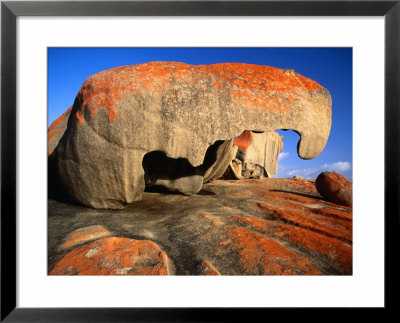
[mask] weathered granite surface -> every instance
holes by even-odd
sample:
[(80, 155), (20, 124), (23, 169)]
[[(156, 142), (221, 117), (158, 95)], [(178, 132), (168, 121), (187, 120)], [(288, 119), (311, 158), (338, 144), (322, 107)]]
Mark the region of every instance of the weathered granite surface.
[[(241, 134), (244, 130), (261, 131), (272, 131), (278, 129), (292, 129), (301, 136), (297, 151), (301, 158), (308, 159), (316, 157), (324, 148), (329, 135), (331, 124), (331, 98), (328, 91), (317, 83), (293, 71), (264, 66), (231, 63), (197, 66), (171, 62), (153, 62), (145, 64), (119, 67), (92, 75), (84, 83), (78, 93), (71, 110), (66, 129), (57, 146), (49, 158), (50, 180), (57, 180), (57, 183), (49, 183), (49, 187), (62, 187), (63, 193), (83, 205), (95, 208), (118, 209), (140, 199), (145, 186), (143, 159), (146, 154), (154, 152), (164, 152), (167, 157), (175, 160), (184, 159), (188, 161), (188, 169), (202, 165), (207, 149), (219, 140), (229, 140)], [(161, 178), (178, 189), (188, 190), (191, 195), (201, 188), (202, 167), (185, 176)]]
[(193, 196), (145, 192), (142, 201), (130, 205), (122, 210), (100, 210), (49, 200), (48, 229), (49, 274), (60, 275), (86, 274), (99, 275), (272, 275), (352, 275), (352, 208), (326, 201), (317, 191), (313, 180), (267, 178), (262, 180), (258, 179), (234, 181), (218, 180), (205, 184), (200, 192)]

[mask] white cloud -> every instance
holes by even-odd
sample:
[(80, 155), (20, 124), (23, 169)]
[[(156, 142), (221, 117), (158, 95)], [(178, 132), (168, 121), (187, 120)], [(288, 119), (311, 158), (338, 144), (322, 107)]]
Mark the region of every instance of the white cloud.
[(284, 167), (284, 166), (278, 168), (278, 173), (277, 171), (276, 177), (292, 177), (297, 175), (309, 179), (315, 179), (321, 172), (328, 171), (335, 171), (343, 174), (343, 173), (351, 170), (352, 168), (351, 163), (346, 161), (345, 162), (339, 161), (332, 163), (327, 163), (319, 166), (315, 166), (307, 168)]
[(325, 164), (321, 167), (325, 170), (328, 171), (332, 171), (343, 172), (351, 170), (351, 163), (349, 162), (343, 162), (339, 161), (331, 164)]
[(281, 152), (278, 156), (278, 162), (286, 158), (289, 154), (288, 152)]
[(320, 172), (320, 168), (318, 167), (310, 167), (312, 168), (296, 169), (288, 170), (287, 173), (288, 176), (291, 177), (298, 175), (304, 178), (315, 178)]

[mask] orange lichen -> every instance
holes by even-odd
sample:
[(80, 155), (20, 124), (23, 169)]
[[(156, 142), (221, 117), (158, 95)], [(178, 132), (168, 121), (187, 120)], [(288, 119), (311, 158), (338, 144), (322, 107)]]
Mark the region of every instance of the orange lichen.
[(265, 220), (247, 217), (234, 216), (231, 218), (242, 224), (249, 225), (253, 228), (261, 232), (269, 234), (312, 251), (319, 252), (333, 260), (338, 267), (346, 272), (352, 272), (352, 249), (351, 244), (308, 230), (298, 227), (275, 222), (276, 221)]
[(287, 103), (293, 104), (300, 98), (305, 101), (310, 99), (307, 94), (323, 88), (319, 84), (296, 73), (288, 75), (282, 69), (266, 66), (237, 63), (228, 63), (209, 65), (191, 65), (173, 62), (151, 62), (143, 64), (119, 67), (98, 73), (88, 78), (82, 86), (78, 94), (80, 101), (80, 106), (76, 113), (77, 122), (81, 125), (84, 121), (84, 110), (88, 109), (91, 117), (95, 116), (98, 110), (102, 108), (106, 110), (109, 120), (114, 122), (118, 117), (119, 101), (131, 94), (139, 93), (149, 95), (161, 95), (174, 82), (186, 83), (190, 86), (206, 78), (212, 81), (213, 88), (218, 89), (226, 87), (235, 103), (282, 113), (282, 118), (291, 113)]
[(337, 209), (325, 207), (321, 207), (313, 210), (314, 213), (323, 215), (328, 216), (332, 218), (335, 218), (351, 222), (352, 220), (352, 213), (347, 210), (343, 209)]
[(286, 74), (284, 70), (277, 68), (268, 66), (237, 63), (221, 63), (223, 64), (203, 65), (197, 66), (198, 69), (207, 72), (212, 72), (219, 77), (230, 83), (235, 84), (248, 89), (256, 89), (260, 90), (271, 89), (280, 90), (287, 89), (291, 87), (305, 87), (309, 93), (322, 88), (318, 83), (312, 80), (295, 73), (291, 75)]
[[(265, 180), (254, 179), (230, 182), (231, 188), (228, 198), (241, 199), (246, 203), (246, 213), (254, 216), (233, 215), (225, 219), (227, 223), (236, 223), (236, 226), (255, 232), (284, 244), (293, 251), (301, 250), (300, 255), (309, 255), (311, 259), (321, 259), (324, 263), (328, 257), (339, 273), (351, 274), (352, 270), (352, 208), (328, 202), (322, 199), (316, 188), (314, 180), (269, 178)], [(231, 243), (227, 238), (220, 241), (221, 249)], [(221, 182), (216, 182), (212, 185), (227, 185)], [(323, 268), (317, 267), (323, 272)]]
[(259, 210), (281, 222), (293, 225), (345, 241), (351, 242), (352, 234), (351, 208), (337, 205), (323, 201), (317, 191), (313, 182), (303, 180), (299, 181), (291, 179), (279, 179), (281, 188), (287, 185), (285, 190), (279, 189), (278, 191), (273, 184), (275, 180), (271, 179), (264, 184), (260, 180), (259, 185), (249, 185), (249, 188), (255, 196), (259, 196), (260, 200), (256, 205)]
[[(297, 96), (307, 100), (310, 99), (296, 89), (302, 89), (306, 92), (311, 93), (324, 88), (316, 82), (296, 73), (288, 75), (284, 70), (268, 66), (246, 64), (234, 63), (222, 63), (224, 64), (204, 65), (197, 66), (197, 68), (205, 72), (212, 73), (229, 84), (245, 91), (231, 91), (236, 102), (243, 104), (250, 103), (256, 107), (272, 109), (278, 110), (282, 110), (289, 113), (289, 109), (282, 99), (285, 95), (290, 103), (295, 102)], [(296, 90), (295, 94), (292, 92)]]
[(316, 186), (319, 193), (323, 196), (329, 201), (339, 204), (347, 206), (352, 206), (352, 184), (347, 178), (340, 174), (335, 172), (322, 172), (316, 180)]
[(60, 124), (64, 122), (65, 122), (67, 117), (70, 113), (72, 109), (72, 106), (70, 106), (62, 115), (52, 122), (52, 123), (48, 129), (48, 141), (49, 141), (58, 133), (65, 131), (65, 127)]
[(101, 239), (74, 249), (65, 255), (59, 260), (51, 271), (49, 275), (168, 275), (168, 260), (167, 256), (154, 242), (146, 240), (136, 240), (125, 238), (110, 237)]
[(224, 85), (222, 83), (216, 82), (213, 87), (217, 89), (222, 87)]
[(235, 138), (234, 143), (240, 150), (245, 151), (249, 146), (253, 139), (253, 136), (251, 131), (243, 131), (241, 135)]
[(89, 109), (91, 117), (94, 117), (100, 108), (105, 109), (108, 115), (109, 121), (113, 121), (117, 119), (118, 102), (123, 98), (130, 94), (140, 91), (147, 91), (150, 93), (161, 93), (163, 88), (167, 88), (170, 83), (172, 75), (168, 65), (160, 63), (149, 63), (137, 65), (124, 66), (108, 70), (95, 74), (87, 79), (82, 86), (78, 94), (80, 101), (80, 108), (75, 115), (78, 120), (78, 124), (84, 123), (83, 113), (84, 109)]
[(265, 203), (258, 203), (258, 207), (269, 215), (275, 217), (277, 220), (315, 232), (342, 240), (347, 242), (351, 242), (351, 229), (352, 225), (351, 222), (341, 221), (335, 218), (324, 217), (314, 213), (312, 211), (305, 208), (301, 209), (294, 205), (290, 207), (286, 207), (282, 205), (279, 207), (275, 206), (271, 206)]
[(308, 259), (301, 257), (294, 252), (288, 249), (278, 242), (262, 235), (245, 229), (240, 227), (232, 227), (228, 229), (227, 234), (231, 241), (229, 248), (238, 251), (239, 259), (239, 263), (245, 274), (282, 275), (297, 275), (301, 274), (312, 275), (320, 275), (321, 273), (315, 266), (310, 263)]

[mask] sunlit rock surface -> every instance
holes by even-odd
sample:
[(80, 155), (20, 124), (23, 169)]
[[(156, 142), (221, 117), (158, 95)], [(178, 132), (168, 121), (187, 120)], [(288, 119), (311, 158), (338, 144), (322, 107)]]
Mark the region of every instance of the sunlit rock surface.
[(316, 182), (316, 187), (319, 193), (328, 201), (339, 204), (348, 206), (352, 206), (353, 190), (352, 183), (345, 177), (339, 173), (326, 171), (322, 173), (317, 177)]
[[(313, 180), (267, 178), (235, 181), (217, 180), (205, 184), (198, 194), (190, 196), (180, 194), (144, 193), (142, 201), (133, 204), (122, 210), (98, 210), (49, 200), (48, 236), (49, 274), (66, 275), (77, 274), (110, 275), (127, 274), (140, 275), (326, 275), (352, 275), (352, 208), (326, 201), (317, 191)], [(93, 234), (112, 234), (112, 238), (100, 238), (84, 242), (85, 232)], [(79, 241), (66, 247), (66, 241)], [(106, 268), (98, 265), (107, 259)], [(142, 264), (140, 268), (134, 264)]]
[(97, 240), (91, 243), (83, 245), (74, 249), (63, 256), (51, 270), (50, 275), (144, 275), (148, 276), (153, 275), (168, 275), (168, 259), (165, 253), (152, 241), (128, 239), (129, 238), (111, 237)]

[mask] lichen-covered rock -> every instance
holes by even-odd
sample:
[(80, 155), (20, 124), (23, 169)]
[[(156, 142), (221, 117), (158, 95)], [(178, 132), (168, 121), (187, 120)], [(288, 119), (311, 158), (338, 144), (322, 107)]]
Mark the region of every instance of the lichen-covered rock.
[(74, 249), (62, 257), (55, 265), (49, 275), (168, 275), (168, 256), (154, 242), (146, 240), (136, 240), (125, 238), (111, 237), (97, 240)]
[(198, 66), (169, 62), (153, 62), (144, 64), (120, 67), (98, 73), (88, 78), (81, 87), (74, 102), (67, 128), (55, 150), (54, 168), (60, 182), (72, 199), (86, 206), (97, 208), (121, 208), (140, 199), (145, 186), (144, 173), (142, 165), (143, 157), (149, 152), (162, 151), (170, 158), (185, 158), (194, 168), (202, 164), (207, 148), (219, 140), (228, 140), (241, 134), (243, 130), (270, 131), (277, 129), (292, 129), (301, 136), (297, 151), (301, 158), (308, 159), (316, 157), (325, 146), (331, 128), (331, 98), (328, 91), (316, 82), (294, 72), (288, 73), (281, 69), (265, 66), (232, 63)]
[(53, 121), (48, 130), (48, 154), (51, 155), (59, 142), (67, 127), (67, 125), (68, 119), (72, 109), (72, 105), (59, 117), (57, 119)]
[(316, 180), (316, 187), (319, 193), (327, 200), (340, 205), (352, 206), (352, 184), (347, 178), (340, 174), (336, 172), (327, 172), (329, 171), (321, 173)]
[(69, 233), (60, 247), (62, 249), (68, 249), (87, 242), (98, 239), (106, 237), (111, 235), (111, 233), (101, 225), (94, 225), (80, 228)]
[(321, 272), (306, 258), (300, 256), (286, 247), (282, 243), (261, 234), (239, 227), (227, 227), (227, 238), (222, 241), (222, 246), (218, 252), (222, 255), (230, 256), (235, 258), (240, 271), (245, 275), (321, 275)]
[[(57, 247), (71, 233), (71, 225), (85, 227), (94, 224), (96, 220), (117, 236), (155, 240), (168, 255), (169, 275), (207, 275), (220, 273), (222, 275), (352, 275), (352, 207), (340, 205), (322, 199), (316, 188), (314, 180), (270, 178), (264, 179), (244, 179), (239, 181), (217, 180), (204, 184), (201, 194), (190, 196), (176, 194), (144, 193), (142, 201), (133, 204), (123, 210), (94, 210), (49, 200), (49, 271), (69, 250), (61, 250)], [(124, 249), (109, 249), (111, 258), (117, 258), (118, 253), (124, 254)], [(121, 270), (132, 266), (124, 265)]]

